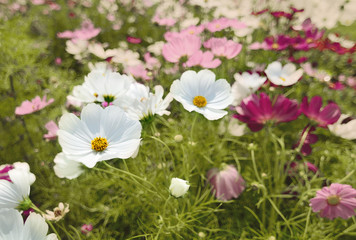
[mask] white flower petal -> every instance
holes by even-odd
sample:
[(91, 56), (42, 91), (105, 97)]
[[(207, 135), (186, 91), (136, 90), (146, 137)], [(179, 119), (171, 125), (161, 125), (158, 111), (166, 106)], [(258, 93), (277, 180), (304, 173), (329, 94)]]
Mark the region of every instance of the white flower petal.
[(0, 209), (0, 239), (3, 240), (22, 240), (24, 236), (23, 236), (22, 232), (23, 226), (23, 219), (21, 215), (17, 210), (11, 209)]
[(76, 178), (84, 172), (85, 171), (81, 168), (81, 164), (79, 162), (71, 160), (70, 159), (66, 157), (64, 153), (61, 153), (57, 154), (54, 160), (55, 164), (54, 169), (56, 175), (61, 178), (73, 179)]
[(35, 213), (30, 213), (30, 215), (27, 219), (24, 226), (24, 235), (28, 237), (32, 240), (44, 240), (46, 237), (48, 230), (48, 226), (44, 219), (39, 214)]

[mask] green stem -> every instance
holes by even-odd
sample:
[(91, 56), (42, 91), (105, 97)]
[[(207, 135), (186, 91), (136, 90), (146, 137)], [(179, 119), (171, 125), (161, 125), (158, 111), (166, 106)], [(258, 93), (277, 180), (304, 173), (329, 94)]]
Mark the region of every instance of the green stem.
[[(46, 220), (46, 221), (51, 228), (53, 232), (57, 235), (58, 240), (61, 240), (61, 238), (57, 231), (54, 227), (52, 223), (53, 222), (51, 222), (48, 220)], [(32, 206), (30, 207), (39, 213), (43, 216), (44, 212), (40, 210), (37, 206), (32, 203), (31, 205)]]
[(306, 224), (303, 235), (303, 239), (306, 239), (306, 235), (309, 223), (310, 222), (311, 208), (309, 208), (308, 215), (307, 214)]

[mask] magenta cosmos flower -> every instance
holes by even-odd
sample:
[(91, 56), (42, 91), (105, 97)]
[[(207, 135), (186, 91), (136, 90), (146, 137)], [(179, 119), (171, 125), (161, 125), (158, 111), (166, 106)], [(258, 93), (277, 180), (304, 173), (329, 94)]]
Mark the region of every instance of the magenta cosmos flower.
[(217, 198), (223, 201), (227, 201), (233, 198), (237, 198), (243, 192), (245, 188), (245, 182), (241, 175), (237, 172), (236, 168), (232, 165), (225, 165), (221, 171), (217, 168), (210, 169), (207, 174), (207, 178), (212, 186), (212, 190), (215, 194), (216, 198)]
[(289, 99), (281, 95), (278, 96), (273, 105), (271, 100), (269, 96), (265, 93), (260, 93), (260, 96), (253, 94), (249, 97), (244, 99), (241, 103), (240, 106), (236, 107), (237, 114), (233, 116), (243, 122), (247, 123), (248, 127), (254, 132), (261, 130), (266, 122), (271, 121), (275, 123), (288, 122), (297, 119), (300, 114), (299, 107), (297, 101)]
[(313, 212), (320, 212), (320, 216), (325, 218), (332, 219), (339, 217), (344, 218), (342, 219), (347, 219), (355, 215), (356, 201), (355, 196), (356, 198), (356, 190), (349, 185), (334, 183), (328, 187), (324, 187), (320, 190), (316, 192), (316, 197), (310, 200), (310, 205), (312, 208)]
[(48, 100), (48, 103), (45, 95), (42, 100), (39, 96), (36, 96), (35, 98), (30, 101), (28, 100), (22, 102), (21, 106), (17, 107), (16, 106), (15, 113), (17, 115), (25, 115), (38, 111), (42, 109), (48, 105), (54, 102), (54, 100), (53, 98)]
[(322, 104), (322, 98), (319, 96), (313, 96), (309, 103), (307, 97), (304, 97), (301, 104), (301, 110), (305, 116), (306, 116), (311, 120), (315, 121), (320, 127), (324, 127), (324, 128), (328, 125), (335, 123), (339, 118), (341, 114), (341, 110), (340, 109), (336, 103), (330, 103), (327, 105), (321, 110)]
[(184, 57), (185, 56), (189, 57), (191, 56), (200, 49), (201, 45), (201, 41), (199, 37), (194, 35), (179, 35), (181, 36), (174, 37), (166, 44), (163, 46), (162, 50), (162, 54), (165, 59), (170, 62), (175, 63), (179, 62), (180, 58)]

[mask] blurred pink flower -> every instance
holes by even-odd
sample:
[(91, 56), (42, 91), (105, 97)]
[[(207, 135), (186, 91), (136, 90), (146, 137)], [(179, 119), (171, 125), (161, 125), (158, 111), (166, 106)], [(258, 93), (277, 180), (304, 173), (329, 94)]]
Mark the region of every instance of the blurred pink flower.
[(126, 41), (127, 39), (127, 42), (134, 44), (138, 44), (142, 42), (143, 41), (139, 38), (134, 37), (130, 36), (127, 36)]
[(200, 66), (204, 68), (214, 68), (218, 67), (221, 63), (221, 60), (217, 59), (214, 59), (214, 55), (213, 53), (209, 51), (203, 52), (200, 50), (196, 52), (191, 56), (189, 57), (187, 62), (183, 65), (189, 67), (196, 66)]
[(236, 113), (233, 117), (238, 119), (243, 122), (247, 123), (247, 125), (253, 132), (257, 132), (263, 128), (264, 124), (270, 121), (277, 124), (283, 122), (288, 122), (297, 119), (300, 113), (297, 101), (289, 99), (282, 95), (279, 95), (275, 101), (271, 101), (270, 97), (265, 93), (260, 93), (260, 95), (253, 94), (249, 97), (242, 100), (240, 106), (236, 107), (237, 115)]
[(242, 48), (242, 45), (231, 40), (227, 40), (226, 36), (223, 38), (211, 38), (205, 42), (204, 43), (204, 47), (206, 48), (210, 48), (213, 54), (217, 56), (225, 57), (229, 59), (233, 58), (239, 54)]
[(62, 63), (62, 59), (59, 57), (58, 56), (55, 60), (55, 64), (57, 65), (61, 65)]
[(125, 72), (128, 74), (132, 74), (135, 78), (142, 78), (144, 80), (149, 81), (147, 80), (152, 80), (152, 77), (148, 75), (148, 71), (146, 69), (144, 65), (140, 64), (140, 65), (133, 66), (129, 66), (125, 68)]
[(204, 25), (196, 26), (192, 25), (194, 26), (187, 27), (189, 28), (184, 29), (180, 32), (167, 32), (164, 34), (164, 38), (168, 41), (170, 41), (174, 38), (179, 37), (185, 35), (198, 35), (202, 32), (204, 31)]
[(42, 109), (48, 105), (54, 102), (54, 99), (52, 98), (48, 100), (48, 102), (46, 101), (46, 97), (45, 95), (41, 101), (41, 97), (37, 96), (35, 98), (30, 101), (28, 100), (22, 102), (21, 106), (17, 107), (16, 106), (15, 113), (17, 115), (24, 115), (32, 113), (38, 111)]
[(303, 98), (300, 108), (304, 115), (308, 117), (311, 121), (312, 120), (319, 124), (317, 125), (320, 127), (324, 127), (325, 129), (327, 125), (335, 123), (339, 118), (341, 114), (341, 110), (340, 109), (336, 103), (330, 103), (327, 105), (321, 110), (322, 104), (322, 98), (319, 96), (315, 96), (314, 95), (308, 104), (308, 98), (306, 97)]
[(100, 33), (101, 29), (99, 28), (94, 28), (94, 26), (90, 20), (86, 20), (82, 23), (81, 28), (74, 31), (66, 31), (57, 33), (57, 37), (60, 38), (76, 39), (87, 40), (92, 38), (96, 36)]
[(235, 19), (221, 18), (219, 19), (215, 19), (210, 22), (206, 23), (205, 27), (211, 32), (215, 32), (220, 31), (229, 27), (234, 27), (232, 28), (239, 29), (247, 27), (245, 26), (247, 25)]
[(151, 56), (152, 55), (148, 52), (147, 51), (144, 55), (144, 59), (147, 67), (149, 69), (159, 68), (161, 65), (160, 61), (156, 58)]
[(57, 125), (54, 121), (49, 121), (51, 122), (46, 123), (45, 127), (48, 131), (48, 133), (43, 136), (44, 138), (49, 140), (53, 140), (57, 138), (57, 133), (58, 129), (59, 129)]
[(86, 235), (87, 234), (93, 230), (93, 228), (92, 224), (85, 224), (81, 226), (81, 232)]
[[(305, 134), (307, 134), (304, 141), (300, 151), (304, 156), (306, 156), (310, 155), (312, 151), (311, 144), (315, 144), (318, 140), (318, 136), (314, 134), (312, 134), (316, 129), (314, 126), (310, 127), (310, 125), (307, 125), (303, 130), (300, 137), (298, 141), (294, 146), (293, 144), (293, 148), (297, 148), (301, 142), (304, 135)], [(308, 131), (309, 132), (305, 133), (307, 129)]]
[(165, 59), (170, 62), (176, 63), (179, 62), (180, 58), (184, 56), (190, 57), (191, 56), (200, 49), (201, 45), (201, 41), (199, 37), (194, 35), (183, 35), (174, 38), (164, 45), (162, 49), (162, 54)]
[(152, 20), (155, 24), (156, 23), (161, 26), (173, 26), (176, 22), (176, 20), (172, 18), (160, 18), (160, 16), (156, 14), (153, 18)]
[(310, 199), (310, 205), (312, 208), (313, 212), (320, 212), (320, 216), (325, 218), (332, 219), (339, 217), (344, 218), (342, 219), (347, 219), (355, 215), (356, 203), (356, 190), (349, 185), (336, 183), (332, 183), (329, 187), (324, 187), (316, 192), (316, 197)]
[(210, 169), (207, 174), (207, 178), (212, 186), (212, 190), (215, 194), (216, 198), (223, 201), (227, 201), (233, 198), (238, 198), (240, 194), (244, 191), (245, 187), (245, 182), (241, 175), (237, 172), (236, 168), (232, 165), (225, 165), (222, 170), (215, 168)]

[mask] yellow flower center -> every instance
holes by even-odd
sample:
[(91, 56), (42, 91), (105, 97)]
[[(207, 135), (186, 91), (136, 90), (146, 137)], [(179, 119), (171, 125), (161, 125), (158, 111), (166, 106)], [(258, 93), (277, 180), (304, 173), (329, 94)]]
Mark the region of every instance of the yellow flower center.
[(273, 43), (272, 46), (273, 49), (278, 49), (279, 48), (279, 44), (277, 43)]
[(98, 94), (96, 93), (93, 94), (95, 95), (93, 96), (98, 97)]
[(340, 197), (336, 195), (332, 195), (328, 197), (327, 200), (328, 204), (334, 206), (339, 204), (341, 199), (340, 198)]
[(207, 105), (207, 101), (205, 97), (201, 96), (196, 96), (193, 100), (193, 104), (198, 107), (201, 108), (206, 106)]
[(91, 141), (91, 143), (92, 149), (99, 152), (99, 151), (103, 151), (104, 150), (108, 147), (108, 143), (106, 138), (98, 137), (94, 138), (95, 139)]
[(280, 78), (281, 80), (285, 82), (287, 80), (285, 78), (281, 77)]

